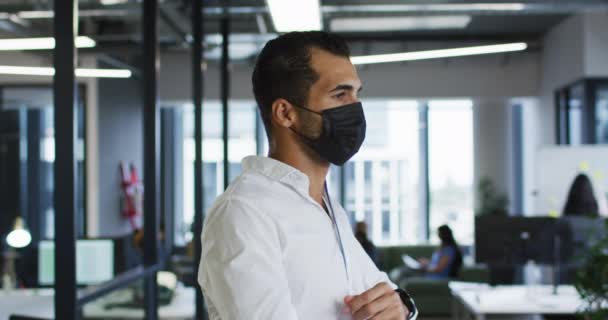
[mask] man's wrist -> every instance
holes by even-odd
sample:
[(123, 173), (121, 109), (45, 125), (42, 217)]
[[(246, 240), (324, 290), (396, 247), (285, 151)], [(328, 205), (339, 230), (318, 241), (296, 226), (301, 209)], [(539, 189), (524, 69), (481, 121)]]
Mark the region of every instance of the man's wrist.
[(405, 290), (401, 289), (396, 289), (395, 292), (397, 292), (399, 295), (402, 302), (407, 308), (409, 313), (406, 315), (406, 319), (409, 320), (416, 320), (418, 315), (418, 311), (412, 298), (411, 297)]

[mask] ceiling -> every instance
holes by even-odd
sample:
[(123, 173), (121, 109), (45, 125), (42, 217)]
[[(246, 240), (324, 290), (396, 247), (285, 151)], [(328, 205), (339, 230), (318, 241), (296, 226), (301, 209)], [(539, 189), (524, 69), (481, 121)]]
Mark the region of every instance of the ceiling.
[[(400, 20), (413, 17), (418, 19), (430, 16), (452, 16), (471, 17), (465, 27), (454, 29), (447, 28), (428, 30), (392, 30), (376, 31), (356, 30), (340, 33), (351, 41), (370, 42), (378, 41), (427, 42), (469, 41), (474, 42), (537, 41), (552, 27), (571, 14), (594, 11), (608, 11), (608, 0), (584, 0), (564, 2), (555, 0), (517, 1), (521, 8), (514, 10), (508, 8), (509, 3), (487, 0), (483, 2), (427, 0), (321, 0), (324, 30), (331, 30), (332, 22), (347, 18), (372, 18), (382, 21), (396, 17)], [(141, 35), (141, 0), (87, 0), (79, 1), (80, 13), (80, 34), (89, 36), (97, 41), (96, 52), (124, 52), (130, 48), (138, 48)], [(53, 1), (43, 0), (1, 0), (0, 5), (0, 38), (51, 35), (52, 25), (51, 10)], [(231, 43), (245, 47), (253, 51), (268, 39), (277, 35), (264, 0), (232, 0), (228, 8), (231, 24)], [(190, 18), (191, 0), (160, 0), (160, 39), (163, 49), (170, 50), (188, 49), (191, 31)], [(219, 34), (219, 22), (223, 14), (223, 0), (205, 0), (204, 30), (207, 35), (206, 47), (212, 55), (221, 41)], [(488, 10), (482, 5), (476, 8), (475, 4), (507, 5), (505, 10)], [(470, 5), (463, 9), (457, 5)]]

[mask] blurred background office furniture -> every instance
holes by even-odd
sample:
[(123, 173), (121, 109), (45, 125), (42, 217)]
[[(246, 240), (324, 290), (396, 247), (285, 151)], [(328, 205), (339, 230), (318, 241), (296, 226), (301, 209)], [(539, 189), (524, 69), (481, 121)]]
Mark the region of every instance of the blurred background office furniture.
[(34, 317), (46, 319), (54, 319), (54, 289), (20, 289), (18, 290), (0, 290), (0, 320), (8, 320), (11, 315), (18, 315)]
[(449, 289), (454, 297), (452, 319), (467, 319), (484, 320), (489, 316), (494, 316), (498, 315), (505, 316), (544, 315), (574, 317), (583, 305), (583, 301), (579, 296), (574, 286), (568, 285), (559, 286), (557, 294), (553, 294), (553, 286), (545, 285), (528, 286), (524, 285), (493, 286), (477, 283), (464, 283), (455, 281), (449, 283)]
[[(465, 262), (460, 271), (458, 277), (444, 280), (429, 279), (422, 276), (408, 276), (404, 270), (405, 267), (402, 261), (401, 257), (406, 254), (416, 259), (427, 258), (431, 256), (438, 246), (428, 245), (415, 245), (413, 246), (401, 246), (379, 247), (379, 251), (382, 270), (388, 273), (391, 280), (409, 292), (414, 296), (422, 317), (447, 317), (451, 315), (452, 309), (452, 296), (448, 286), (449, 282), (455, 280), (467, 282), (488, 283), (489, 279), (489, 273), (487, 268), (482, 265), (469, 265)], [(463, 255), (467, 256), (470, 252), (470, 248), (462, 246)]]
[[(144, 319), (142, 282), (126, 288), (115, 291), (84, 306), (82, 312), (82, 319)], [(42, 289), (26, 289), (4, 290), (0, 291), (0, 320), (7, 320), (13, 315), (46, 319), (54, 319), (54, 290), (50, 288)], [(194, 288), (189, 288), (176, 281), (175, 277), (170, 274), (167, 281), (167, 273), (159, 272), (157, 280), (160, 288), (159, 297), (159, 319), (178, 320), (193, 319), (195, 312), (195, 306), (192, 302), (194, 298)]]
[[(133, 292), (129, 290), (119, 290), (85, 306), (83, 310), (84, 319), (98, 320), (117, 319), (143, 319), (144, 315), (143, 304), (137, 308), (124, 304), (133, 300)], [(173, 296), (169, 304), (164, 305), (159, 302), (159, 319), (172, 320), (185, 320), (193, 319), (195, 314), (195, 304), (193, 303), (195, 295), (194, 288), (183, 287), (180, 283), (176, 288)], [(160, 298), (162, 301), (162, 293)]]

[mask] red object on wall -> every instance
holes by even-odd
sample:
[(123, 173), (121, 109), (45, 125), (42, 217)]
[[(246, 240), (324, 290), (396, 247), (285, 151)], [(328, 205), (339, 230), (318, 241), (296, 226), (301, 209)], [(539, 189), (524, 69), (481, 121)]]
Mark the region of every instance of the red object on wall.
[(133, 230), (139, 229), (138, 223), (136, 218), (142, 215), (143, 201), (143, 186), (138, 177), (136, 167), (131, 163), (128, 170), (124, 162), (120, 161), (120, 168), (122, 180), (121, 186), (123, 193), (122, 212), (122, 216), (129, 220), (130, 223)]

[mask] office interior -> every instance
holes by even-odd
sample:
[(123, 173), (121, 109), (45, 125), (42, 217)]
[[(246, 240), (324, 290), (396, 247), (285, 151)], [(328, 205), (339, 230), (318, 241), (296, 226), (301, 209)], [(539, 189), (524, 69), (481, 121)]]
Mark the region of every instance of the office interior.
[[(364, 89), (361, 96), (368, 124), (367, 137), (359, 153), (342, 167), (332, 166), (327, 180), (330, 192), (346, 210), (353, 225), (363, 221), (379, 253), (378, 267), (410, 292), (419, 305), (421, 319), (548, 319), (600, 312), (588, 306), (580, 288), (586, 284), (608, 281), (588, 271), (602, 264), (590, 256), (607, 250), (608, 150), (608, 2), (604, 1), (458, 1), (334, 0), (301, 1), (285, 7), (280, 1), (106, 0), (57, 1), (39, 0), (4, 0), (0, 4), (0, 243), (2, 280), (0, 319), (208, 319), (196, 277), (201, 244), (199, 238), (206, 211), (241, 170), (241, 159), (249, 155), (267, 155), (268, 145), (251, 87), (251, 75), (257, 55), (267, 41), (290, 29), (289, 22), (313, 19), (303, 30), (318, 29), (341, 34), (349, 43)], [(463, 264), (458, 276), (441, 281), (407, 276), (403, 255), (428, 259), (438, 247), (437, 227), (449, 224), (463, 252)], [(590, 180), (597, 212), (564, 212), (574, 179), (582, 173)], [(554, 299), (532, 310), (504, 303), (484, 309), (478, 297), (499, 287), (507, 291), (493, 295), (505, 301), (525, 297), (521, 305), (534, 304), (535, 299)], [(365, 61), (365, 57), (401, 53), (394, 61)], [(555, 300), (574, 307), (556, 311)], [(480, 306), (468, 303), (472, 291)], [(559, 238), (565, 227), (571, 237)]]

